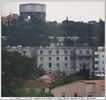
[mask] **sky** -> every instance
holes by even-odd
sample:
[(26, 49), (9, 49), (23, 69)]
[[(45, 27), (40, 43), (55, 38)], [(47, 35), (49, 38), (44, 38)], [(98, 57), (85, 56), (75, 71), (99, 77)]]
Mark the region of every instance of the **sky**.
[[(49, 21), (54, 21), (61, 22), (66, 19), (67, 16), (69, 20), (80, 21), (82, 21), (87, 22), (92, 20), (99, 21), (100, 18), (104, 20), (105, 20), (105, 3), (103, 2), (33, 2), (36, 3), (41, 3), (46, 4), (46, 20)], [(2, 16), (5, 16), (11, 13), (15, 13), (19, 14), (19, 5), (21, 4), (30, 3), (32, 2), (2, 2), (1, 11)]]

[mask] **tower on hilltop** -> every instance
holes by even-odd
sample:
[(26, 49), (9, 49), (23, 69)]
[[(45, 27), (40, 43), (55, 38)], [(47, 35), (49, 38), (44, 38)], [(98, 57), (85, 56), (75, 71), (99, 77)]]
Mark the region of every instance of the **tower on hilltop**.
[(26, 4), (20, 4), (20, 10), (19, 8), (20, 12), (20, 16), (22, 16), (24, 18), (28, 18), (28, 16), (33, 17), (34, 17), (43, 21), (47, 20), (46, 19), (46, 5), (45, 4), (33, 3), (30, 3)]

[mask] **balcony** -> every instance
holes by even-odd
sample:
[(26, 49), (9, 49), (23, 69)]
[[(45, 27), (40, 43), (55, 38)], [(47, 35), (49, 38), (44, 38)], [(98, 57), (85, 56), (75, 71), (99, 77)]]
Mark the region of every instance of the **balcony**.
[(97, 58), (95, 58), (95, 61), (99, 61), (99, 59)]
[(97, 64), (95, 64), (95, 68), (98, 68), (100, 66)]
[(93, 54), (88, 54), (82, 53), (84, 54), (78, 54), (75, 56), (80, 57), (91, 57), (92, 55)]
[(95, 55), (98, 55), (100, 53), (96, 52), (95, 51)]

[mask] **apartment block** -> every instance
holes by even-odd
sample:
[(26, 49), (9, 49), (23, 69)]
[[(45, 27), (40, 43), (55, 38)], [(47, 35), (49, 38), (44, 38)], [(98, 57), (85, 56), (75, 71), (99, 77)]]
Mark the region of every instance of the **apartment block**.
[(55, 48), (51, 47), (42, 47), (38, 49), (37, 52), (37, 66), (44, 69), (47, 73), (53, 73), (57, 72), (61, 73), (70, 74), (80, 71), (84, 65), (85, 64), (87, 68), (91, 69), (89, 70), (92, 71), (92, 65), (93, 67), (92, 60), (92, 48), (84, 48), (78, 47), (80, 48), (76, 47), (78, 48), (74, 47), (53, 47)]
[(105, 51), (104, 47), (98, 47), (98, 49), (99, 50), (95, 51), (95, 74), (100, 74), (100, 75), (105, 73)]

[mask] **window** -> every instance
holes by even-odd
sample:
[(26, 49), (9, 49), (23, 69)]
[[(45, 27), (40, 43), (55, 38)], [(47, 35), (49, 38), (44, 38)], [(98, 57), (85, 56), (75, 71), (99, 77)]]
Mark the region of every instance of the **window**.
[(51, 70), (49, 70), (49, 74), (51, 74)]
[(83, 64), (79, 63), (79, 66), (82, 67), (82, 65)]
[(104, 55), (101, 56), (104, 57)]
[(79, 57), (80, 60), (82, 60), (82, 57)]
[(88, 97), (92, 97), (92, 94), (88, 94)]
[(65, 67), (67, 67), (67, 63), (65, 63)]
[(79, 54), (82, 54), (82, 51), (80, 49)]
[(98, 71), (100, 69), (97, 67), (93, 69), (96, 71)]
[(74, 97), (78, 97), (78, 93), (76, 93), (78, 92), (74, 93)]
[(71, 52), (70, 50), (70, 55), (73, 54), (72, 50)]
[(89, 54), (89, 50), (87, 50), (86, 53)]
[(102, 63), (104, 64), (104, 60)]
[(65, 97), (65, 92), (62, 92), (61, 95), (63, 97)]
[(88, 97), (92, 97), (93, 95), (92, 96), (93, 93), (92, 92), (88, 92)]
[(58, 51), (57, 49), (56, 54), (59, 54), (59, 50)]
[(67, 50), (65, 50), (65, 55), (67, 55)]
[(43, 59), (43, 57), (40, 57), (41, 62)]
[(67, 57), (65, 57), (65, 61), (67, 61)]
[(87, 66), (89, 66), (89, 63), (87, 63)]
[(52, 57), (49, 57), (50, 62), (52, 59)]
[(55, 59), (59, 61), (59, 57), (58, 57)]
[(53, 53), (51, 52), (53, 51), (49, 50), (49, 54)]
[(57, 67), (59, 67), (59, 63), (57, 63)]
[(26, 53), (26, 51), (23, 51), (24, 56)]
[(40, 54), (43, 54), (43, 51), (41, 49)]
[(52, 63), (49, 63), (49, 68), (53, 67), (52, 66)]

